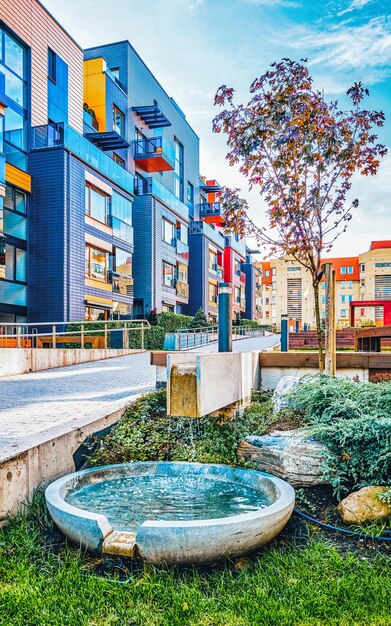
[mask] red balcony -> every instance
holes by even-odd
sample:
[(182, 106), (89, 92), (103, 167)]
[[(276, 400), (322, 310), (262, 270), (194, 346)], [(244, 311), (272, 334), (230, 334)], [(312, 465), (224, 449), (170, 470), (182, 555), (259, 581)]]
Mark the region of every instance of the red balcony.
[(175, 152), (173, 147), (162, 137), (154, 137), (154, 138), (138, 140), (134, 142), (134, 159), (137, 167), (149, 173), (156, 172), (171, 171), (175, 169)]

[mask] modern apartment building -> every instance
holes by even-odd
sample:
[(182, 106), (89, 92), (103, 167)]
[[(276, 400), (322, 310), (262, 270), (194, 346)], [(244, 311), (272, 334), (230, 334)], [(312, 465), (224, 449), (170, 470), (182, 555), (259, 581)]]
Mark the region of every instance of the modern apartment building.
[[(337, 326), (341, 328), (349, 326), (351, 303), (381, 300), (391, 300), (391, 241), (377, 241), (371, 243), (370, 250), (354, 257), (328, 258), (323, 262), (331, 262), (336, 272), (336, 294), (335, 305)], [(280, 324), (281, 314), (288, 314), (291, 328), (296, 326), (314, 328), (316, 324), (314, 310), (314, 299), (310, 273), (295, 261), (287, 258), (254, 263), (262, 274), (261, 323)], [(355, 318), (358, 324), (367, 318), (382, 324), (383, 314), (382, 306), (368, 306), (362, 305), (356, 312)], [(324, 319), (326, 313), (325, 283), (323, 279), (320, 288), (321, 315)]]
[(199, 173), (199, 139), (179, 107), (168, 95), (128, 41), (112, 43), (84, 51), (38, 0), (0, 0), (0, 322), (96, 320), (116, 316), (143, 317), (148, 309), (193, 314), (201, 305), (212, 320), (217, 320), (217, 286), (223, 280), (234, 283), (234, 313), (244, 315), (246, 310), (245, 293), (245, 275), (240, 268), (246, 257), (245, 242), (223, 235), (221, 210), (216, 194), (221, 189), (215, 180), (201, 179)]

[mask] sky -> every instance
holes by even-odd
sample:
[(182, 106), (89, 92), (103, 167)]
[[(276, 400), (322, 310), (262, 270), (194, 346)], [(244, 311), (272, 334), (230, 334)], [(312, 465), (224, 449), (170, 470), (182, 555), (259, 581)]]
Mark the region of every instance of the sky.
[(216, 178), (221, 185), (241, 188), (250, 205), (250, 215), (258, 225), (266, 225), (264, 201), (256, 190), (248, 192), (246, 179), (224, 159), (227, 151), (224, 136), (212, 134), (212, 120), (218, 111), (213, 104), (214, 94), (221, 83), (235, 88), (237, 102), (246, 102), (250, 99), (249, 88), (254, 79), (264, 73), (272, 62), (287, 57), (296, 60), (307, 57), (315, 88), (324, 89), (326, 99), (337, 99), (343, 107), (347, 107), (346, 90), (356, 81), (361, 81), (371, 90), (366, 108), (385, 111), (386, 123), (379, 133), (379, 139), (389, 147), (389, 154), (383, 161), (377, 177), (354, 177), (350, 198), (359, 198), (359, 208), (355, 210), (347, 232), (334, 244), (333, 255), (346, 256), (366, 251), (372, 239), (391, 239), (391, 0), (116, 0), (113, 4), (107, 0), (42, 0), (44, 4), (81, 46), (86, 47), (128, 39), (166, 90), (177, 102), (200, 138), (201, 173), (209, 178)]

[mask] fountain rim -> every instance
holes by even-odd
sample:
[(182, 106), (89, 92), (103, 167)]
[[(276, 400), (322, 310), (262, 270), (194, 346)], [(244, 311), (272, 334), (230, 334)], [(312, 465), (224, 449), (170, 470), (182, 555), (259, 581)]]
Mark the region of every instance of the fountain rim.
[[(223, 526), (231, 523), (236, 524), (240, 521), (248, 521), (266, 518), (291, 504), (295, 497), (293, 487), (283, 480), (273, 475), (261, 471), (214, 463), (209, 464), (181, 461), (137, 461), (117, 464), (104, 465), (77, 471), (57, 479), (48, 486), (45, 491), (45, 498), (49, 506), (59, 509), (64, 513), (77, 517), (94, 521), (98, 524), (104, 536), (115, 530), (105, 515), (76, 507), (68, 503), (61, 493), (70, 482), (76, 485), (79, 478), (113, 468), (125, 468), (130, 466), (155, 467), (191, 466), (205, 471), (209, 468), (222, 469), (222, 477), (228, 469), (238, 475), (244, 474), (248, 476), (252, 474), (256, 478), (264, 478), (271, 482), (276, 489), (276, 499), (271, 504), (257, 510), (236, 515), (206, 519), (182, 520), (146, 520), (137, 528), (136, 535), (141, 529), (152, 528), (196, 528), (202, 526)], [(224, 482), (234, 482), (227, 477)], [(144, 476), (149, 474), (139, 474)]]

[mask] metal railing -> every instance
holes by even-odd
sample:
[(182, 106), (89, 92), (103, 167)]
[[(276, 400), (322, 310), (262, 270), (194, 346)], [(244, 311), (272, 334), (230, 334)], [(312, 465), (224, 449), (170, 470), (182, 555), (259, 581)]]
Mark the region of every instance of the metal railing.
[[(204, 346), (218, 341), (218, 326), (210, 326), (197, 329), (185, 329), (177, 332), (176, 349), (180, 351)], [(255, 328), (248, 326), (232, 326), (232, 339), (237, 340), (249, 338), (264, 337), (266, 332), (271, 332), (271, 328), (270, 330), (263, 328)]]
[(130, 333), (140, 332), (140, 347), (143, 351), (145, 344), (145, 331), (151, 327), (147, 320), (132, 320), (82, 321), (63, 322), (19, 323), (1, 323), (0, 328), (0, 348), (44, 348), (75, 347), (86, 348), (90, 344), (92, 348), (129, 347)]

